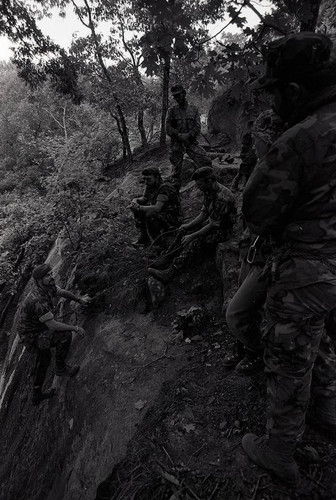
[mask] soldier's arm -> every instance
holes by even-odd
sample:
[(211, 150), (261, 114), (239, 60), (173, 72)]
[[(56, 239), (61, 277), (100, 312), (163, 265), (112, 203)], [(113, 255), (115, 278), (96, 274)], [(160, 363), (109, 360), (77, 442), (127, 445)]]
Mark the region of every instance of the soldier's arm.
[(197, 217), (188, 223), (186, 223), (181, 226), (184, 230), (188, 230), (193, 228), (204, 222), (208, 219), (208, 215), (206, 211), (204, 210), (202, 210)]
[(40, 322), (44, 324), (49, 330), (60, 331), (66, 331), (70, 330), (75, 331), (81, 333), (80, 327), (78, 327), (59, 322), (55, 320), (52, 311), (48, 308), (47, 304), (42, 301), (37, 301), (34, 305), (34, 312), (38, 317)]
[(196, 139), (199, 135), (201, 131), (201, 127), (200, 114), (198, 108), (195, 107), (194, 119), (193, 126), (188, 132), (188, 135), (190, 139)]
[(87, 305), (88, 301), (87, 298), (82, 298), (77, 296), (71, 292), (67, 290), (57, 287), (57, 296), (62, 297), (66, 299), (75, 301), (82, 305)]
[(148, 214), (159, 213), (162, 209), (164, 205), (164, 203), (166, 202), (157, 200), (157, 202), (153, 205), (145, 205), (147, 206), (139, 205), (138, 211), (137, 209), (136, 213), (137, 212)]
[(173, 108), (169, 108), (168, 111), (166, 121), (166, 132), (168, 136), (174, 138), (178, 138), (179, 131), (175, 128), (173, 126)]
[(294, 202), (298, 193), (301, 179), (302, 168), (299, 156), (288, 141), (276, 141), (276, 143), (256, 166), (247, 184), (243, 193), (243, 201), (242, 212), (249, 227), (253, 233), (261, 235), (268, 234), (277, 234), (281, 231), (285, 223), (286, 217)]
[(148, 201), (148, 199), (143, 196), (141, 197), (140, 197), (132, 199), (132, 203), (133, 202), (143, 205), (147, 203)]
[(193, 233), (192, 232), (189, 236), (193, 238), (193, 239), (198, 238), (207, 234), (215, 227), (217, 227), (218, 226), (214, 226), (212, 222), (209, 219), (209, 222), (197, 231)]

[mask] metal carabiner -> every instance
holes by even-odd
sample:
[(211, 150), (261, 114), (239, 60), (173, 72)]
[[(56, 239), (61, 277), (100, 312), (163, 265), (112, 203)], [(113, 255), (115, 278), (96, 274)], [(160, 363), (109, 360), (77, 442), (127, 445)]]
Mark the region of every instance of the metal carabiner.
[(257, 236), (253, 243), (249, 248), (246, 259), (248, 264), (253, 264), (253, 263), (255, 259), (258, 248), (257, 244), (259, 240), (260, 236)]

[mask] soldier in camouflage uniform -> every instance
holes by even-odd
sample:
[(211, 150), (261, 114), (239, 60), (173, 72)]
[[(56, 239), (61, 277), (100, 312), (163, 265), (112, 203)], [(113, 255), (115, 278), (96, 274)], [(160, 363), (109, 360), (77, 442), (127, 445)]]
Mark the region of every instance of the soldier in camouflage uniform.
[(61, 297), (78, 302), (83, 305), (87, 305), (88, 301), (56, 286), (53, 277), (50, 265), (46, 263), (35, 268), (32, 274), (34, 285), (22, 304), (20, 309), (17, 330), (21, 340), (28, 350), (34, 350), (37, 354), (34, 375), (34, 383), (32, 404), (37, 405), (43, 401), (54, 396), (55, 389), (51, 388), (43, 392), (42, 388), (51, 359), (51, 348), (56, 348), (56, 376), (73, 376), (79, 371), (79, 366), (69, 366), (65, 361), (71, 345), (72, 331), (85, 335), (84, 329), (78, 326), (65, 324), (55, 320), (55, 298)]
[(229, 189), (217, 182), (213, 169), (210, 167), (202, 167), (195, 171), (192, 178), (195, 182), (197, 187), (204, 193), (204, 203), (201, 212), (193, 221), (181, 225), (178, 236), (168, 250), (168, 256), (163, 259), (164, 264), (170, 264), (168, 268), (162, 271), (151, 267), (148, 270), (151, 275), (164, 282), (169, 282), (178, 273), (193, 262), (197, 256), (202, 255), (208, 257), (215, 252), (218, 243), (226, 241), (231, 237), (236, 215), (236, 208), (234, 196)]
[[(269, 236), (264, 237), (253, 235), (247, 227), (240, 242), (240, 251), (241, 267), (238, 280), (238, 289), (228, 306), (226, 313), (226, 321), (232, 333), (237, 339), (236, 352), (224, 358), (223, 363), (225, 367), (234, 367), (237, 375), (251, 375), (264, 367), (263, 358), (264, 346), (261, 339), (262, 333), (261, 329), (263, 317), (263, 308), (266, 300), (267, 288), (267, 277), (262, 274), (267, 259), (272, 252), (272, 248), (276, 247), (276, 242), (271, 240)], [(280, 135), (284, 131), (285, 125), (278, 115), (271, 110), (265, 110), (256, 119), (251, 130), (256, 157), (261, 159), (267, 152), (272, 144)]]
[(242, 145), (240, 154), (241, 162), (238, 173), (232, 181), (231, 190), (236, 191), (239, 186), (240, 180), (243, 179), (243, 185), (244, 187), (249, 178), (257, 162), (257, 158), (255, 152), (254, 143), (251, 131), (254, 121), (249, 121), (247, 125), (248, 129), (244, 134), (242, 138)]
[(185, 153), (194, 161), (197, 167), (208, 166), (212, 166), (212, 160), (205, 151), (198, 143), (198, 137), (201, 131), (200, 115), (196, 106), (189, 104), (186, 98), (186, 91), (182, 85), (176, 85), (171, 88), (171, 94), (178, 104), (169, 108), (166, 120), (166, 133), (171, 139), (171, 145), (170, 160), (172, 164), (172, 182), (179, 191), (182, 181), (182, 171), (183, 157)]
[[(244, 435), (242, 443), (245, 451), (253, 462), (272, 471), (289, 484), (295, 486), (300, 478), (294, 455), (296, 444), (303, 434), (306, 420), (320, 432), (324, 431), (336, 438), (336, 357), (324, 330), (324, 320), (336, 302), (336, 112), (336, 64), (330, 60), (332, 42), (325, 35), (303, 32), (284, 37), (269, 44), (266, 53), (266, 75), (256, 84), (272, 93), (275, 110), (290, 126), (278, 139), (257, 165), (243, 193), (243, 213), (252, 233), (275, 236), (280, 245), (268, 264), (269, 276), (266, 305), (268, 320), (268, 330), (264, 357), (267, 377), (267, 433), (260, 438), (253, 434)], [(306, 414), (312, 394), (311, 407)]]
[(140, 246), (148, 246), (151, 242), (151, 238), (158, 244), (162, 243), (160, 235), (171, 231), (179, 227), (183, 219), (179, 196), (171, 183), (167, 181), (163, 182), (159, 169), (156, 167), (148, 167), (143, 170), (142, 174), (146, 187), (143, 196), (139, 198), (134, 198), (131, 203), (130, 208), (133, 212), (136, 226), (140, 232), (140, 238), (133, 245)]

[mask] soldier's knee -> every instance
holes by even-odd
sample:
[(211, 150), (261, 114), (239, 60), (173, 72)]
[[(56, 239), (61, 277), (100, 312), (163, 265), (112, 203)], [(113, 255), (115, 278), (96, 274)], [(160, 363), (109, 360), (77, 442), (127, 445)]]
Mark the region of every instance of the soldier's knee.
[(229, 328), (231, 332), (235, 332), (236, 331), (237, 323), (237, 316), (233, 301), (231, 301), (228, 306), (226, 312), (226, 321)]

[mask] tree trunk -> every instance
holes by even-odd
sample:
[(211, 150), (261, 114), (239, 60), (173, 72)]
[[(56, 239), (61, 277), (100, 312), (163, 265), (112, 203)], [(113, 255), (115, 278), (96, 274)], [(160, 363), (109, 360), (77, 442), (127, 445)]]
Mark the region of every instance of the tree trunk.
[(161, 126), (160, 139), (160, 145), (164, 147), (166, 146), (166, 127), (165, 122), (168, 109), (169, 86), (170, 78), (170, 65), (171, 61), (169, 52), (167, 53), (164, 59), (163, 77), (162, 98)]
[(321, 3), (322, 0), (312, 0), (308, 3), (310, 3), (309, 10), (310, 11), (305, 19), (301, 20), (300, 29), (300, 31), (315, 31), (316, 29), (317, 22)]
[(142, 107), (140, 106), (138, 109), (138, 117), (137, 121), (138, 125), (138, 129), (140, 134), (141, 139), (141, 143), (143, 147), (147, 147), (148, 143), (146, 133), (144, 126), (144, 112)]
[(111, 110), (109, 110), (111, 115), (115, 120), (117, 125), (117, 128), (122, 140), (123, 148), (123, 159), (126, 159), (127, 157), (127, 150), (126, 146), (123, 131), (120, 122), (119, 118), (117, 115), (113, 114)]
[(118, 115), (121, 137), (122, 135), (123, 145), (126, 150), (126, 156), (130, 163), (132, 163), (133, 159), (129, 141), (128, 132), (125, 119), (120, 105), (118, 103), (117, 108)]

